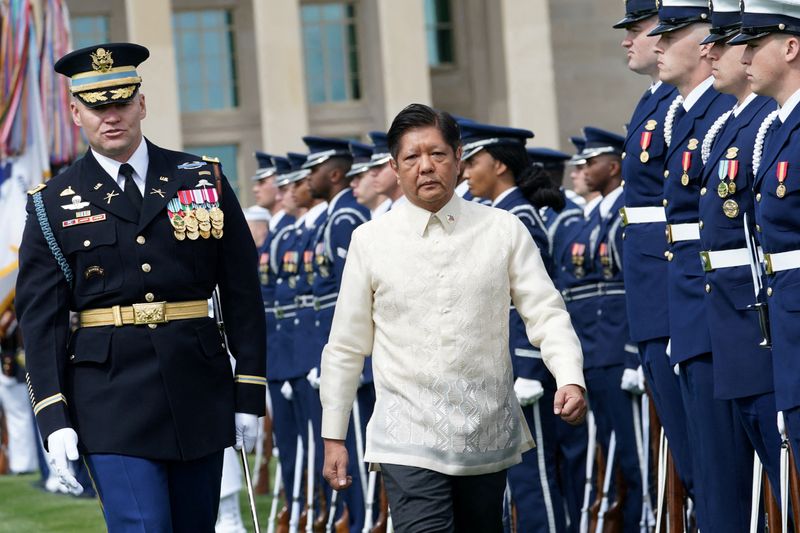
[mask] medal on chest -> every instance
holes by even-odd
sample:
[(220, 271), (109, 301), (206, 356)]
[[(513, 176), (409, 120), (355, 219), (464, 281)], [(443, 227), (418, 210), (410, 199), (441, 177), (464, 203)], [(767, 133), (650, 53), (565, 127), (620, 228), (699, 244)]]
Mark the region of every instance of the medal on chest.
[[(640, 162), (644, 164), (648, 162), (650, 158), (649, 154), (647, 150), (651, 143), (653, 134), (652, 131), (645, 131), (641, 133), (640, 144), (642, 151), (640, 155)], [(650, 124), (648, 121), (648, 125)]]
[(314, 256), (315, 254), (315, 260), (320, 276), (327, 279), (330, 275), (329, 261), (325, 255), (324, 248), (324, 244), (320, 241), (316, 246)]
[(585, 244), (576, 242), (572, 244), (571, 254), (571, 258), (573, 266), (573, 273), (576, 278), (581, 278), (585, 276), (584, 260)]
[(260, 283), (263, 285), (267, 285), (269, 281), (269, 254), (266, 252), (262, 252), (259, 257), (259, 273)]
[(776, 168), (776, 173), (778, 181), (778, 185), (776, 189), (776, 196), (779, 198), (784, 198), (786, 194), (787, 190), (784, 182), (787, 176), (788, 172), (788, 161), (779, 162)]
[(603, 275), (606, 280), (610, 280), (613, 276), (610, 254), (609, 256), (609, 248), (606, 242), (602, 242), (599, 247), (599, 254), (601, 265), (602, 265)]
[(687, 171), (691, 168), (692, 152), (688, 151), (684, 151), (682, 157), (682, 167), (683, 173), (680, 181), (683, 186), (688, 186), (690, 179)]
[(176, 198), (171, 199), (167, 206), (167, 211), (173, 230), (174, 237), (180, 241), (187, 239), (196, 240), (200, 238), (207, 239), (213, 236), (216, 240), (223, 238), (224, 214), (220, 208), (216, 190), (212, 188), (178, 190)]
[(307, 280), (309, 285), (313, 284), (314, 277), (313, 264), (314, 253), (310, 250), (305, 250), (303, 256), (303, 261), (304, 271), (307, 277)]

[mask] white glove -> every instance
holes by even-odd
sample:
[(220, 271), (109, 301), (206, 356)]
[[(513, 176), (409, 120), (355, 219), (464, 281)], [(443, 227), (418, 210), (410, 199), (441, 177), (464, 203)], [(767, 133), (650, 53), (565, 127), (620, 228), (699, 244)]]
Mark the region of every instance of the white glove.
[(306, 377), (307, 380), (311, 386), (313, 388), (317, 390), (320, 388), (320, 379), (319, 370), (317, 367), (313, 367), (308, 373)]
[(250, 452), (254, 449), (258, 435), (258, 416), (246, 413), (235, 413), (235, 426), (236, 440), (234, 446), (235, 450), (241, 450), (243, 446), (246, 452)]
[(675, 363), (677, 364), (673, 365), (673, 371), (676, 376), (679, 376), (680, 374), (680, 367), (679, 363)]
[(783, 411), (778, 411), (777, 416), (777, 427), (782, 440), (786, 440), (787, 436), (784, 417)]
[(621, 380), (621, 389), (635, 395), (642, 395), (645, 389), (644, 380), (644, 376), (641, 365), (636, 369), (628, 368), (624, 370)]
[(523, 378), (516, 378), (514, 385), (514, 391), (521, 406), (526, 406), (534, 404), (544, 393), (543, 387), (540, 381)]
[(280, 389), (282, 395), (287, 401), (291, 401), (293, 398), (293, 389), (291, 385), (288, 381), (285, 381)]
[(79, 459), (79, 455), (77, 446), (78, 440), (77, 433), (71, 428), (62, 428), (51, 433), (47, 438), (48, 448), (48, 461), (50, 468), (55, 474), (61, 484), (66, 488), (69, 493), (77, 496), (83, 492), (83, 488), (74, 476), (70, 467), (69, 461), (75, 461)]
[(671, 339), (669, 339), (665, 351), (665, 352), (668, 358), (669, 357), (671, 356)]

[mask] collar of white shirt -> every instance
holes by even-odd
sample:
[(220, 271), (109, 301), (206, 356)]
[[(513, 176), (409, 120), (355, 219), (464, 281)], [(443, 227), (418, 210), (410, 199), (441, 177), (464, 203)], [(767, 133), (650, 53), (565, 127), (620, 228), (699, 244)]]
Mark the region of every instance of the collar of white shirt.
[[(145, 186), (145, 181), (149, 164), (149, 156), (146, 142), (143, 137), (139, 145), (127, 162), (134, 168), (134, 181), (142, 194)], [(119, 168), (123, 163), (114, 160), (105, 156), (90, 148), (94, 157), (100, 165), (118, 185), (120, 189), (124, 189), (124, 177), (119, 177)]]
[(654, 94), (662, 84), (662, 80), (661, 82), (660, 80), (656, 82), (652, 84), (651, 83), (650, 90), (651, 94)]
[(689, 93), (684, 100), (683, 105), (686, 112), (689, 112), (693, 106), (701, 97), (713, 84), (714, 78), (710, 76), (702, 82)]
[(336, 204), (340, 198), (350, 190), (350, 188), (349, 187), (344, 189), (335, 195), (331, 200), (329, 204), (327, 204), (328, 208), (328, 214), (331, 214), (335, 208)]
[(274, 232), (278, 224), (286, 214), (285, 210), (281, 209), (271, 217), (268, 223), (269, 225), (269, 231)]
[(603, 197), (598, 206), (602, 218), (606, 218), (608, 215), (615, 202), (622, 193), (623, 191), (623, 187), (619, 186), (607, 195)]
[(459, 218), (461, 210), (461, 204), (464, 200), (454, 193), (446, 204), (440, 210), (435, 213), (418, 206), (409, 201), (403, 203), (397, 210), (402, 212), (408, 221), (412, 230), (420, 236), (424, 236), (426, 230), (430, 222), (433, 218), (437, 218), (447, 233), (452, 233)]
[(469, 189), (469, 184), (468, 180), (465, 179), (455, 187), (455, 194), (459, 196), (459, 197), (463, 197)]
[(732, 113), (734, 117), (738, 117), (743, 110), (758, 96), (754, 93), (750, 93), (741, 103), (742, 104), (737, 104), (734, 108)]
[(800, 101), (800, 90), (798, 90), (789, 97), (779, 109), (778, 117), (780, 118), (781, 122), (785, 122)]
[(596, 196), (590, 201), (586, 202), (583, 208), (585, 218), (588, 218), (594, 209), (602, 200), (602, 196)]
[(327, 202), (322, 202), (309, 209), (305, 217), (305, 226), (308, 230), (315, 225), (317, 220), (321, 215), (329, 206)]
[(493, 200), (491, 205), (496, 206), (504, 199), (519, 187), (514, 186), (504, 191), (500, 194)]

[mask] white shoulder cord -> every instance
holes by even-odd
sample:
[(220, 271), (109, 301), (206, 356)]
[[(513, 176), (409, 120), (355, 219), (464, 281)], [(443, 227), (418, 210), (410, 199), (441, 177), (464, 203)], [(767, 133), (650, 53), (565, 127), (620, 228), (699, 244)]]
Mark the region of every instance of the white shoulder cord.
[(675, 116), (678, 106), (682, 105), (684, 98), (679, 94), (671, 103), (666, 115), (664, 123), (664, 137), (667, 148), (671, 145), (673, 124)]
[(706, 134), (702, 143), (701, 154), (702, 161), (704, 165), (707, 163), (714, 140), (734, 110), (732, 109), (719, 116)]
[(755, 141), (752, 161), (753, 169), (753, 176), (757, 176), (760, 165), (766, 133), (778, 116), (779, 110), (776, 109), (765, 117), (759, 128)]

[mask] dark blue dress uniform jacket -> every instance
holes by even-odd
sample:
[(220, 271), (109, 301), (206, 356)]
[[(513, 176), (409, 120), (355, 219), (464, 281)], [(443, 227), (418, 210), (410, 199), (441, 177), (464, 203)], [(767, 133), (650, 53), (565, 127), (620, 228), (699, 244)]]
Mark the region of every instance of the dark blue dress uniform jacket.
[[(151, 328), (145, 325), (108, 326), (81, 328), (69, 336), (69, 312), (145, 302), (147, 293), (152, 293), (155, 301), (175, 302), (208, 299), (219, 284), (230, 352), (237, 358), (235, 375), (265, 378), (265, 322), (259, 294), (256, 248), (234, 193), (224, 177), (220, 206), (225, 215), (223, 239), (175, 240), (165, 206), (181, 190), (197, 188), (201, 171), (211, 170), (210, 164), (191, 170), (177, 169), (179, 164), (199, 160), (196, 156), (162, 149), (148, 142), (149, 163), (141, 216), (114, 181), (89, 152), (62, 174), (52, 179), (41, 193), (51, 229), (74, 275), (73, 285), (68, 284), (46, 241), (30, 201), (20, 254), (20, 271), (17, 287), (17, 302), (27, 353), (30, 392), (35, 406), (55, 402), (39, 410), (37, 418), (43, 436), (70, 425), (77, 431), (82, 453), (113, 453), (159, 460), (192, 460), (234, 444), (234, 412), (265, 414), (265, 386), (235, 382), (218, 327), (212, 318), (176, 320)], [(92, 214), (107, 216), (99, 222), (62, 227), (62, 222), (73, 217), (75, 212), (60, 208), (74, 197), (60, 195), (68, 186), (88, 203)], [(110, 192), (118, 193), (109, 203), (105, 198)], [(142, 269), (146, 262), (152, 267), (148, 273)], [(150, 193), (159, 188), (164, 196)]]
[[(749, 265), (706, 271), (706, 310), (714, 360), (714, 394), (717, 399), (731, 399), (773, 392), (771, 351), (758, 345), (762, 338), (757, 313), (747, 308), (755, 303), (752, 274)], [(748, 213), (751, 234), (755, 233), (752, 158), (756, 134), (765, 116), (775, 109), (775, 102), (768, 97), (757, 97), (747, 105), (737, 117), (731, 114), (722, 130), (717, 134), (703, 172), (699, 212), (702, 225), (700, 232), (702, 251), (745, 249), (744, 214)], [(736, 192), (721, 199), (717, 192), (720, 171), (724, 172), (732, 161), (738, 162), (738, 170), (735, 176)], [(733, 219), (723, 214), (724, 201), (734, 201), (738, 206), (738, 213)]]
[[(539, 349), (531, 345), (528, 338), (524, 322), (513, 306), (510, 311), (510, 329), (509, 340), (514, 376), (519, 377), (538, 380), (548, 388), (555, 389), (555, 382), (543, 363)], [(537, 211), (527, 200), (519, 189), (515, 189), (494, 206), (498, 208), (508, 211), (516, 215), (525, 226), (538, 246), (542, 246), (536, 237), (544, 238), (544, 247), (548, 246), (543, 223)], [(545, 250), (540, 249), (543, 258), (548, 257)]]
[[(625, 243), (623, 257), (629, 329), (632, 340), (638, 342), (669, 336), (667, 297), (667, 244), (664, 237), (665, 222), (633, 224), (625, 228)], [(664, 119), (670, 104), (677, 95), (677, 90), (673, 87), (662, 83), (652, 95), (649, 88), (637, 106), (630, 121), (624, 146), (625, 154), (622, 164), (622, 175), (624, 182), (624, 205), (630, 207), (649, 207), (662, 206), (664, 182), (663, 176), (666, 147), (663, 135)], [(649, 131), (652, 135), (647, 151), (649, 158), (645, 164), (640, 159), (642, 151), (641, 142), (642, 134)]]
[[(701, 144), (706, 133), (719, 116), (733, 108), (736, 102), (733, 96), (721, 94), (710, 86), (687, 113), (673, 125), (671, 146), (667, 150), (665, 164), (664, 194), (666, 203), (666, 216), (668, 224), (698, 223), (698, 214), (702, 172)], [(705, 277), (700, 258), (700, 240), (675, 242), (668, 247), (672, 258), (668, 265), (669, 330), (671, 342), (670, 363), (675, 364), (712, 351), (706, 316), (704, 296)], [(690, 165), (686, 172), (689, 178), (688, 186), (680, 182), (684, 171), (682, 164), (685, 152), (691, 153)]]
[[(287, 251), (291, 251), (294, 240), (295, 226), (296, 220), (286, 214), (268, 238), (269, 254), (269, 275), (272, 286), (270, 305), (272, 312), (267, 312), (268, 344), (267, 378), (271, 381), (281, 381), (301, 375), (292, 371), (293, 361), (293, 321), (296, 314), (294, 298), (295, 294), (289, 282), (291, 267), (287, 268)], [(262, 294), (265, 286), (262, 285)]]
[(322, 346), (318, 338), (317, 313), (315, 309), (313, 290), (314, 281), (317, 275), (314, 269), (315, 256), (314, 252), (317, 235), (322, 232), (328, 217), (327, 209), (315, 214), (317, 218), (313, 221), (313, 225), (307, 228), (303, 225), (302, 232), (297, 233), (296, 249), (299, 253), (301, 274), (298, 278), (297, 288), (298, 302), (297, 318), (295, 322), (294, 356), (296, 360), (295, 364), (302, 375), (306, 375), (308, 371), (319, 365)]
[[(800, 107), (795, 107), (786, 120), (775, 133), (768, 137), (755, 181), (754, 190), (756, 197), (756, 221), (761, 230), (759, 234), (764, 253), (776, 253), (800, 250), (800, 223), (798, 217), (800, 210)], [(800, 405), (800, 358), (798, 354), (800, 337), (800, 269), (795, 268), (767, 275), (771, 329), (776, 405), (778, 410), (786, 410)], [(789, 163), (784, 183), (786, 190), (783, 198), (777, 197), (778, 175), (778, 164), (782, 162)]]
[(315, 300), (316, 314), (316, 332), (317, 348), (314, 366), (318, 366), (322, 349), (328, 340), (336, 301), (341, 283), (346, 257), (352, 233), (357, 227), (370, 219), (370, 213), (367, 208), (357, 203), (352, 191), (348, 188), (333, 200), (329, 208), (327, 219), (317, 233), (315, 244), (313, 295)]

